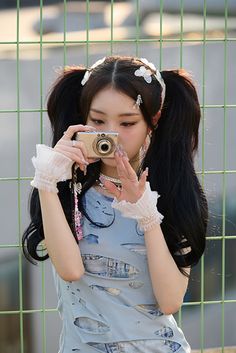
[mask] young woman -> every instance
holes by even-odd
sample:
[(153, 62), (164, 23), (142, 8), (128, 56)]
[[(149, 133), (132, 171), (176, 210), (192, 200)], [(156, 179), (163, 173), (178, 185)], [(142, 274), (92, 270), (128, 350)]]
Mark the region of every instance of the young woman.
[[(23, 237), (24, 253), (29, 260), (44, 260), (49, 256), (52, 262), (59, 301), (59, 309), (63, 323), (59, 353), (79, 352), (84, 353), (102, 352), (129, 353), (190, 352), (190, 347), (172, 315), (180, 309), (187, 287), (191, 267), (198, 262), (204, 250), (208, 214), (206, 199), (195, 172), (193, 158), (198, 146), (198, 133), (200, 118), (200, 108), (195, 88), (187, 73), (182, 70), (159, 71), (145, 59), (132, 57), (110, 56), (98, 61), (89, 69), (82, 67), (70, 67), (65, 69), (53, 87), (48, 100), (48, 112), (53, 132), (53, 148), (37, 144), (37, 156), (33, 158), (35, 174), (32, 184), (34, 188), (31, 199), (31, 222)], [(91, 158), (90, 150), (94, 148), (94, 142), (75, 139), (77, 132), (88, 132), (92, 140), (101, 132), (119, 134), (115, 150), (109, 155), (98, 154), (97, 159)], [(41, 256), (37, 246), (44, 240), (48, 254)]]

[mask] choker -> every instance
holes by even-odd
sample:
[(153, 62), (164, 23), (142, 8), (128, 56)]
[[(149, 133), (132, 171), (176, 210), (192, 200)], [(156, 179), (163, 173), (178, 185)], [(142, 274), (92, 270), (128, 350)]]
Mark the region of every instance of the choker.
[[(105, 175), (102, 173), (100, 173), (100, 176), (104, 179), (114, 183), (120, 191), (122, 184), (121, 180), (117, 178), (113, 178)], [(104, 189), (106, 190), (106, 188), (100, 179), (98, 180), (97, 181), (99, 186)]]
[(106, 180), (110, 181), (117, 185), (121, 185), (122, 183), (120, 179), (107, 176), (100, 172), (100, 176)]

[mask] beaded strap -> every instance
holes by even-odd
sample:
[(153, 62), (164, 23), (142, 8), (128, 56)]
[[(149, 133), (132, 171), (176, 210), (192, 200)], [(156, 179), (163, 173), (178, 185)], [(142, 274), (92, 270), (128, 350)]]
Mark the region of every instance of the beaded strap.
[(79, 209), (78, 204), (78, 195), (80, 195), (82, 190), (82, 185), (81, 183), (77, 183), (77, 174), (76, 169), (77, 168), (73, 167), (72, 190), (73, 196), (74, 209), (73, 212), (74, 230), (78, 241), (82, 239), (83, 239), (83, 233), (81, 221), (82, 219), (82, 214)]

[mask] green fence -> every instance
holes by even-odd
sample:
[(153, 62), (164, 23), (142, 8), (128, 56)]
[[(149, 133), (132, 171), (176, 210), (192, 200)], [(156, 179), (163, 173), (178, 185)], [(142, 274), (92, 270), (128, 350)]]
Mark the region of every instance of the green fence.
[[(160, 68), (183, 67), (191, 70), (197, 85), (202, 109), (201, 140), (200, 152), (196, 159), (196, 168), (201, 182), (209, 198), (210, 214), (210, 223), (207, 236), (207, 251), (199, 264), (193, 271), (193, 276), (182, 308), (176, 317), (190, 342), (197, 336), (194, 347), (203, 350), (210, 345), (220, 346), (223, 353), (226, 345), (236, 345), (236, 341), (227, 337), (235, 336), (236, 282), (235, 258), (236, 232), (236, 187), (235, 178), (236, 168), (235, 149), (236, 145), (235, 102), (236, 74), (232, 57), (235, 57), (236, 21), (225, 2), (221, 1), (222, 10), (217, 10), (212, 2), (202, 1), (191, 10), (191, 1), (179, 1), (177, 9), (162, 1), (136, 0), (123, 2), (109, 1), (104, 2), (76, 1), (72, 3), (63, 0), (59, 5), (50, 5), (40, 0), (37, 7), (26, 8), (17, 0), (15, 9), (1, 9), (0, 23), (4, 24), (4, 30), (0, 39), (0, 68), (3, 81), (0, 87), (0, 125), (1, 145), (0, 187), (1, 193), (0, 278), (0, 352), (25, 352), (52, 352), (51, 334), (59, 332), (55, 295), (50, 289), (52, 279), (48, 274), (47, 264), (40, 264), (36, 269), (24, 261), (21, 250), (21, 236), (29, 219), (27, 213), (27, 200), (30, 189), (29, 184), (33, 174), (30, 158), (34, 153), (36, 142), (51, 142), (45, 107), (45, 97), (54, 75), (55, 67), (81, 63), (89, 65), (99, 58), (111, 54), (129, 54), (147, 58)], [(33, 34), (25, 30), (31, 17), (35, 18)], [(217, 330), (211, 328), (218, 319)], [(76, 31), (76, 18), (78, 14), (78, 28)], [(208, 316), (213, 314), (211, 325)], [(207, 344), (210, 335), (214, 336)], [(215, 318), (214, 313), (221, 313)], [(57, 342), (57, 336), (52, 339)]]

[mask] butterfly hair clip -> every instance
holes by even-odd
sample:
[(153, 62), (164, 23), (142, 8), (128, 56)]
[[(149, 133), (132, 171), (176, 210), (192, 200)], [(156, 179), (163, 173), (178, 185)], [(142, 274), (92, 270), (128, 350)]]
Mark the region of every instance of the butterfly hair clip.
[(152, 81), (152, 76), (151, 78), (152, 73), (151, 70), (145, 68), (145, 66), (142, 66), (134, 72), (135, 76), (139, 77), (143, 77), (144, 79), (147, 83), (151, 83)]

